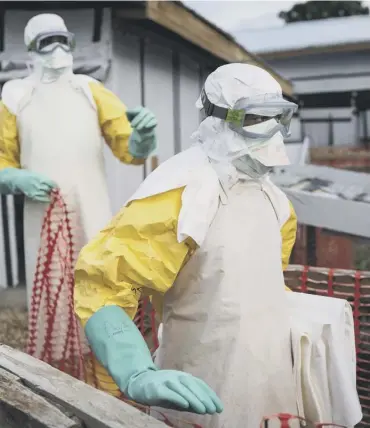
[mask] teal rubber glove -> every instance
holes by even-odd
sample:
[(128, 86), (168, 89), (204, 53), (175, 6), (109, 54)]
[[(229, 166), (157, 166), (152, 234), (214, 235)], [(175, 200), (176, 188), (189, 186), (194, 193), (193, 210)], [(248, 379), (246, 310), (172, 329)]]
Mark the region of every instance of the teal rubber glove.
[(130, 137), (129, 144), (129, 151), (131, 155), (135, 158), (140, 158), (145, 159), (156, 149), (157, 145), (157, 139), (154, 129), (144, 133), (142, 132), (140, 133), (134, 129)]
[(153, 363), (150, 352), (140, 332), (125, 312), (119, 306), (105, 306), (96, 312), (88, 321), (85, 328), (85, 333), (91, 347), (97, 359), (107, 370), (123, 393), (130, 399), (144, 405), (162, 407), (202, 414), (213, 414), (222, 412), (223, 406), (216, 394), (201, 380), (183, 372), (170, 370), (159, 370)]
[(56, 183), (36, 173), (21, 169), (13, 168), (7, 168), (0, 171), (0, 194), (17, 194), (22, 193), (27, 197), (33, 200), (41, 202), (50, 202), (50, 192), (57, 187)]
[(132, 128), (140, 133), (143, 132), (145, 133), (157, 127), (157, 121), (155, 115), (148, 109), (144, 107), (140, 106), (133, 109), (128, 109), (126, 112), (129, 121), (130, 121)]

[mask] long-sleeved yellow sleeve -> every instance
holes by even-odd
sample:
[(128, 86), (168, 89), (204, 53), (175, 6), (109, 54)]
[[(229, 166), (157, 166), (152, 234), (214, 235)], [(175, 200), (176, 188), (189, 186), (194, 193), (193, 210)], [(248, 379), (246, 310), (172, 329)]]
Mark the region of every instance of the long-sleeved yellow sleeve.
[(91, 91), (98, 110), (99, 124), (105, 140), (115, 157), (125, 164), (140, 165), (144, 163), (146, 159), (134, 158), (129, 152), (129, 139), (132, 132), (132, 128), (126, 114), (126, 107), (115, 94), (106, 88), (101, 84), (97, 82), (90, 82), (89, 85)]
[(17, 129), (16, 116), (9, 112), (6, 106), (0, 101), (0, 170), (11, 167), (14, 168), (20, 168), (20, 149), (19, 145)]
[[(281, 230), (282, 242), (282, 262), (283, 272), (287, 268), (293, 247), (296, 239), (297, 223), (297, 217), (294, 209), (292, 204), (290, 202), (290, 216), (287, 222), (283, 226)], [(287, 287), (285, 288), (288, 290), (290, 289)]]
[[(74, 295), (75, 311), (83, 326), (97, 310), (106, 305), (119, 305), (132, 319), (137, 311), (140, 295), (152, 295), (158, 304), (153, 303), (157, 310), (161, 304), (161, 297), (173, 284), (179, 272), (195, 247), (195, 242), (177, 243), (177, 225), (183, 189), (177, 189), (168, 192), (133, 202), (118, 213), (107, 227), (80, 252), (75, 271), (75, 288)], [(86, 357), (86, 366), (87, 382), (115, 396), (120, 396), (120, 392), (113, 380), (95, 358)]]
[(75, 270), (75, 311), (83, 325), (97, 310), (106, 305), (117, 305), (123, 308), (132, 319), (136, 312), (140, 295), (163, 294), (172, 286), (177, 276), (193, 247), (193, 243), (177, 243), (177, 226), (178, 218), (181, 207), (181, 197), (183, 189), (178, 189), (133, 202), (121, 210), (107, 227), (98, 236), (82, 249)]

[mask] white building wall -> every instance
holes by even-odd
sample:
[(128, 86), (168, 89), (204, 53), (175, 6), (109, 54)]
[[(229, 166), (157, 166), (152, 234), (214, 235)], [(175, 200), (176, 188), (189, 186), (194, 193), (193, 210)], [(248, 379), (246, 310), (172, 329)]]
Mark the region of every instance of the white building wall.
[[(113, 35), (113, 58), (109, 78), (106, 84), (124, 103), (128, 108), (132, 108), (141, 104), (141, 80), (140, 57), (140, 41), (139, 37), (131, 35), (124, 35), (117, 30)], [(106, 147), (106, 166), (108, 183), (113, 213), (117, 212), (128, 198), (136, 189), (143, 179), (144, 174), (144, 170), (143, 166), (132, 166), (123, 164), (111, 154), (110, 150)]]
[(179, 84), (174, 82), (172, 60), (172, 51), (166, 47), (162, 46), (157, 43), (145, 40), (144, 59), (144, 100), (146, 107), (153, 111), (157, 118), (158, 122), (157, 132), (158, 140), (157, 156), (160, 164), (175, 154), (175, 135), (174, 122), (175, 118), (174, 103), (174, 97), (175, 85)]
[(202, 83), (202, 78), (200, 66), (196, 62), (185, 55), (180, 55), (180, 121), (181, 143), (181, 150), (189, 148), (192, 142), (191, 136), (198, 127), (200, 117), (199, 112), (195, 107), (195, 104), (200, 94)]

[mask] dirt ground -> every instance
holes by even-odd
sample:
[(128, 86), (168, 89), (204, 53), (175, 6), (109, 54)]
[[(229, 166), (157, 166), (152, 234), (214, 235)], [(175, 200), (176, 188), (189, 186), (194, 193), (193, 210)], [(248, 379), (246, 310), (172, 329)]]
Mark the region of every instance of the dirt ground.
[(22, 308), (0, 308), (0, 343), (4, 344), (23, 351), (25, 350), (27, 338), (27, 324), (28, 320), (27, 311)]
[(25, 350), (27, 338), (27, 328), (28, 320), (26, 306), (27, 306), (26, 297), (26, 287), (21, 285), (14, 288), (10, 287), (8, 288), (0, 287), (0, 343), (4, 344), (23, 351)]

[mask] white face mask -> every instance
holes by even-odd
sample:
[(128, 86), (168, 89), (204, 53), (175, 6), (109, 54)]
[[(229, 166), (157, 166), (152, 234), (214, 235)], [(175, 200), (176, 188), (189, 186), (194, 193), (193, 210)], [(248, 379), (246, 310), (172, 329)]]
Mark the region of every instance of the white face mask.
[(34, 54), (35, 59), (37, 58), (38, 63), (44, 68), (55, 69), (67, 68), (71, 68), (73, 64), (73, 57), (71, 53), (66, 51), (60, 47), (58, 47), (50, 53), (40, 54)]
[(252, 178), (258, 179), (265, 176), (271, 172), (273, 168), (265, 165), (255, 159), (252, 159), (248, 154), (237, 159), (232, 162), (236, 169)]
[(72, 71), (73, 63), (73, 57), (71, 53), (67, 52), (63, 49), (58, 47), (53, 51), (49, 53), (42, 54), (32, 53), (30, 54), (32, 61), (32, 74), (38, 79), (43, 82), (52, 82), (57, 80), (63, 75)]

